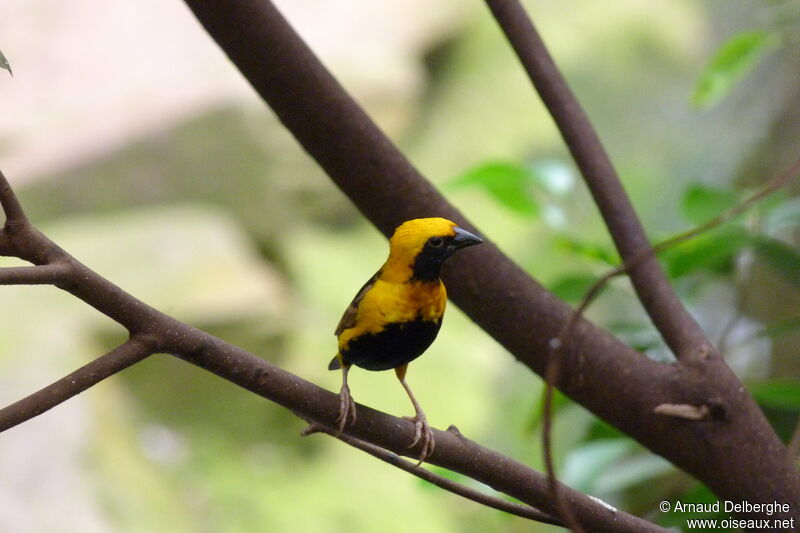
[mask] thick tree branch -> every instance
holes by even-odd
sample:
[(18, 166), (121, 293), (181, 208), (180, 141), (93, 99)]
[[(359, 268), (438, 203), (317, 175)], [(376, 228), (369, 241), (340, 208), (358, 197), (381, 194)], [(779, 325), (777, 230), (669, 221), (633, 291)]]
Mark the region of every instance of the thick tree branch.
[[(160, 312), (135, 298), (77, 261), (26, 222), (24, 230), (7, 235), (14, 248), (36, 256), (38, 250), (44, 251), (54, 263), (69, 265), (71, 281), (61, 287), (113, 319), (131, 332), (131, 340), (46, 388), (0, 411), (0, 429), (6, 429), (41, 413), (118, 371), (135, 363), (155, 352), (170, 353), (291, 410), (306, 420), (312, 420), (330, 428), (338, 416), (338, 396), (298, 377), (248, 352)], [(490, 486), (548, 514), (553, 513), (544, 476), (527, 466), (451, 432), (435, 430), (437, 447), (429, 462), (458, 472)], [(413, 423), (359, 405), (357, 422), (348, 428), (348, 435), (399, 454), (418, 455), (419, 450), (407, 448), (414, 435)], [(610, 510), (588, 496), (562, 486), (562, 490), (581, 519), (597, 525), (597, 531), (620, 532), (652, 531), (661, 533), (665, 530), (628, 514)], [(0, 172), (0, 198), (16, 200), (4, 177)], [(17, 203), (16, 213), (24, 216)]]
[(703, 331), (679, 300), (654, 254), (650, 253), (650, 245), (636, 213), (602, 144), (585, 113), (556, 66), (533, 24), (518, 0), (485, 0), (515, 51), (559, 129), (589, 188), (604, 219), (623, 261), (636, 263), (627, 271), (633, 286), (641, 302), (665, 341), (679, 359), (697, 359), (711, 351), (711, 346)]
[[(733, 500), (800, 502), (800, 480), (783, 446), (751, 398), (725, 364), (717, 363), (695, 368), (655, 363), (583, 319), (573, 327), (570, 342), (561, 349), (562, 370), (557, 385), (562, 391), (610, 423), (708, 484), (721, 497)], [(445, 216), (470, 229), (475, 228), (421, 176), (331, 76), (270, 2), (263, 0), (185, 0), (198, 19), (301, 144), (357, 206), (386, 235), (406, 219), (423, 216)], [(573, 311), (528, 276), (489, 242), (479, 248), (463, 252), (446, 265), (445, 280), (451, 298), (477, 323), (522, 362), (540, 374), (544, 372), (549, 340), (557, 336)], [(653, 408), (664, 403), (700, 405), (712, 403), (723, 406), (721, 418), (706, 422), (692, 422), (654, 415)], [(797, 508), (792, 513), (800, 521)]]

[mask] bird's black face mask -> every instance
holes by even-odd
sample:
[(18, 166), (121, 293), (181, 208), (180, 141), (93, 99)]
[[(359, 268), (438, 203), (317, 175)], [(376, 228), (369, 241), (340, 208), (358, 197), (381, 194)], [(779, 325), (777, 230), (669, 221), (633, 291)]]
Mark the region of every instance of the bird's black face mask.
[(414, 263), (412, 280), (423, 281), (433, 281), (439, 278), (441, 267), (445, 260), (457, 251), (466, 247), (484, 242), (481, 238), (459, 227), (454, 227), (454, 236), (433, 236), (426, 241), (422, 251), (417, 257)]

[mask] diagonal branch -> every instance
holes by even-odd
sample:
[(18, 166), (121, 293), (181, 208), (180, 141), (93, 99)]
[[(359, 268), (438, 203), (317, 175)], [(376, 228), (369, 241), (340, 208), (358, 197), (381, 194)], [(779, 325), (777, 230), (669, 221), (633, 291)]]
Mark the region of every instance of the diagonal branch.
[(550, 54), (519, 0), (485, 0), (515, 51), (559, 129), (589, 188), (604, 219), (623, 261), (632, 262), (633, 258), (643, 257), (630, 267), (628, 274), (639, 299), (661, 335), (678, 359), (696, 361), (712, 349), (703, 331), (679, 300), (657, 259), (650, 251), (650, 245), (640, 221), (600, 140), (585, 113), (556, 66)]
[[(542, 437), (546, 471), (551, 491), (571, 529), (577, 530), (574, 518), (557, 489), (551, 441), (553, 386), (556, 381), (560, 370), (558, 350), (567, 343), (575, 326), (602, 289), (611, 279), (628, 271), (653, 254), (657, 255), (661, 252), (717, 227), (740, 214), (770, 194), (784, 186), (800, 172), (800, 159), (798, 159), (785, 170), (770, 180), (760, 189), (738, 204), (706, 222), (661, 242), (649, 250), (630, 258), (617, 267), (610, 270), (594, 282), (585, 293), (581, 301), (570, 318), (563, 326), (557, 337), (551, 341), (547, 369), (545, 375), (545, 383), (543, 409), (543, 425)], [(654, 409), (655, 413), (664, 414), (663, 406), (672, 404), (661, 404)], [(704, 404), (699, 411), (711, 412), (709, 406)], [(795, 457), (791, 444), (789, 448), (789, 457)]]
[(4, 431), (39, 415), (60, 404), (114, 374), (129, 367), (151, 355), (153, 351), (145, 341), (138, 339), (130, 339), (118, 347), (42, 389), (0, 410), (0, 432)]
[[(316, 432), (322, 432), (335, 437), (349, 445), (365, 452), (389, 464), (407, 472), (443, 489), (486, 506), (524, 518), (543, 523), (555, 525), (563, 525), (561, 522), (551, 516), (532, 507), (492, 496), (455, 482), (426, 469), (422, 468), (394, 453), (364, 441), (351, 437), (346, 434), (339, 434), (335, 431), (315, 423), (313, 423), (302, 432), (303, 436)], [(447, 431), (454, 431), (450, 427)]]
[(15, 225), (26, 224), (28, 220), (17, 198), (1, 170), (0, 173), (0, 204), (6, 216), (6, 226)]
[[(724, 498), (741, 501), (800, 501), (800, 482), (783, 447), (741, 385), (724, 364), (688, 371), (677, 365), (661, 365), (648, 360), (588, 322), (581, 320), (562, 356), (565, 371), (558, 383), (562, 390), (611, 423), (706, 482)], [(268, 0), (186, 0), (192, 10), (303, 145), (372, 221), (387, 234), (402, 220), (419, 216), (444, 215), (467, 226), (463, 217), (426, 182), (321, 65)], [(338, 411), (337, 397), (256, 357), (175, 320), (139, 301), (73, 259), (28, 225), (23, 212), (0, 173), (0, 200), (8, 220), (0, 237), (0, 251), (21, 257), (36, 265), (66, 262), (72, 270), (72, 283), (58, 285), (129, 329), (133, 337), (150, 336), (154, 350), (170, 352), (323, 424), (332, 424)], [(571, 310), (530, 278), (495, 247), (487, 244), (480, 253), (466, 252), (451, 263), (445, 277), (456, 303), (530, 368), (542, 373), (547, 359), (547, 343), (571, 315)], [(430, 461), (478, 480), (552, 515), (556, 513), (541, 475), (508, 458), (448, 432), (437, 432), (437, 450)], [(353, 436), (402, 454), (415, 453), (405, 448), (414, 431), (411, 423), (361, 407)], [(582, 522), (594, 524), (596, 531), (651, 531), (659, 528), (620, 512), (611, 511), (564, 487), (561, 491)], [(712, 400), (723, 406), (721, 419), (701, 424), (652, 415), (654, 406), (665, 404), (701, 404)]]
[[(651, 361), (584, 319), (573, 328), (570, 342), (559, 350), (562, 369), (557, 385), (563, 392), (611, 424), (709, 485), (722, 498), (740, 501), (800, 501), (800, 480), (784, 447), (738, 379), (723, 362), (688, 371), (681, 365), (666, 365)], [(444, 216), (467, 228), (475, 228), (426, 181), (339, 85), (269, 0), (184, 0), (201, 23), (304, 148), (369, 219), (386, 234), (406, 219), (423, 216)], [(466, 250), (444, 268), (449, 295), (461, 309), (524, 364), (541, 375), (545, 372), (549, 340), (555, 338), (573, 310), (537, 283), (488, 241), (479, 250)], [(713, 400), (724, 406), (722, 418), (702, 425), (655, 416), (652, 409), (664, 403), (697, 405)], [(790, 514), (800, 520), (800, 509)]]
[[(328, 426), (332, 425), (338, 415), (338, 396), (282, 369), (248, 352), (162, 313), (142, 302), (80, 263), (27, 223), (24, 230), (10, 234), (9, 239), (15, 249), (24, 248), (34, 254), (39, 250), (47, 250), (53, 262), (66, 265), (71, 269), (71, 283), (60, 287), (113, 319), (131, 332), (131, 339), (119, 347), (44, 389), (0, 411), (0, 430), (9, 428), (47, 410), (113, 374), (156, 352), (170, 353), (289, 409), (303, 418)], [(453, 433), (436, 430), (437, 447), (429, 461), (477, 480), (549, 514), (553, 513), (544, 476), (529, 467)], [(414, 436), (414, 424), (410, 422), (359, 405), (357, 422), (348, 428), (349, 435), (399, 454), (418, 455), (418, 450), (407, 448)], [(559, 489), (571, 500), (571, 504), (581, 519), (597, 525), (597, 531), (620, 532), (661, 532), (665, 530), (626, 513), (613, 512), (588, 496), (563, 486)], [(7, 183), (0, 173), (0, 188)]]
[(559, 342), (554, 343), (555, 347), (563, 345), (577, 322), (597, 296), (602, 288), (606, 286), (611, 279), (629, 271), (643, 261), (651, 254), (657, 255), (664, 251), (679, 245), (689, 240), (718, 227), (749, 209), (755, 204), (786, 185), (800, 174), (800, 158), (797, 158), (791, 165), (771, 179), (762, 187), (739, 203), (709, 220), (697, 226), (673, 236), (653, 246), (651, 251), (641, 253), (625, 261), (620, 265), (608, 271), (599, 278), (587, 289), (573, 315), (556, 338)]
[[(174, 338), (166, 342), (184, 359), (242, 387), (288, 408), (305, 420), (312, 420), (324, 426), (335, 427), (338, 414), (338, 395), (318, 387), (237, 347), (181, 323), (174, 322), (171, 328)], [(551, 516), (557, 512), (549, 495), (546, 477), (527, 466), (497, 452), (479, 445), (459, 433), (434, 429), (436, 448), (428, 462), (465, 475), (519, 500)], [(358, 404), (356, 423), (347, 428), (347, 436), (372, 444), (400, 455), (418, 457), (416, 448), (407, 448), (413, 438), (414, 426), (408, 419), (397, 418)], [(593, 531), (623, 532), (665, 532), (665, 529), (621, 511), (615, 510), (588, 496), (560, 484), (559, 489), (582, 522), (593, 524)], [(201, 344), (196, 344), (198, 335), (202, 337)]]

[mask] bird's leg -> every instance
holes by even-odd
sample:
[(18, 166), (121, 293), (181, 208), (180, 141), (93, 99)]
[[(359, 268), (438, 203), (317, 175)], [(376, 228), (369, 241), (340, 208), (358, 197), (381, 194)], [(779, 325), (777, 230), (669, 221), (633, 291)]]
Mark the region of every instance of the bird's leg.
[(350, 393), (349, 387), (347, 383), (347, 376), (350, 368), (350, 364), (342, 364), (342, 384), (339, 396), (339, 413), (336, 420), (338, 427), (336, 435), (340, 435), (344, 430), (347, 425), (355, 423), (357, 418), (356, 411), (356, 405)]
[(397, 377), (407, 393), (415, 409), (415, 415), (413, 418), (409, 417), (404, 417), (415, 423), (415, 433), (412, 441), (408, 448), (421, 444), (421, 449), (417, 465), (418, 466), (432, 455), (435, 445), (435, 441), (433, 432), (421, 407), (405, 380), (407, 365), (404, 365), (395, 369)]

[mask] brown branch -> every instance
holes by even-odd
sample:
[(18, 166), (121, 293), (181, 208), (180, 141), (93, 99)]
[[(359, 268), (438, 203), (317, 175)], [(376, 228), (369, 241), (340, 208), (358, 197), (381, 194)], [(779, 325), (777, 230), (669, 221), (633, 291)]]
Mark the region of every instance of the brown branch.
[(42, 265), (0, 268), (0, 285), (24, 285), (55, 284), (62, 283), (66, 281), (71, 270), (68, 265), (56, 263)]
[[(653, 362), (585, 320), (579, 320), (568, 344), (561, 348), (562, 369), (557, 386), (578, 403), (707, 484), (722, 498), (740, 501), (800, 501), (800, 480), (783, 446), (751, 397), (742, 393), (742, 385), (725, 364), (708, 364), (692, 370)], [(360, 209), (385, 235), (404, 220), (421, 216), (443, 216), (474, 230), (473, 226), (429, 184), (379, 130), (323, 66), (268, 0), (185, 0), (197, 18), (300, 143)], [(445, 267), (445, 282), (453, 302), (524, 364), (541, 375), (545, 373), (549, 340), (556, 337), (573, 310), (529, 277), (488, 241), (478, 249), (465, 251)], [(723, 407), (725, 420), (699, 424), (656, 416), (652, 408), (663, 403), (698, 404), (715, 397)], [(790, 514), (800, 521), (800, 509)]]
[(530, 506), (495, 497), (455, 482), (431, 471), (420, 467), (415, 463), (407, 460), (394, 453), (364, 441), (346, 435), (316, 423), (311, 423), (302, 433), (303, 437), (316, 432), (322, 432), (332, 436), (387, 463), (422, 479), (438, 487), (478, 503), (507, 513), (538, 522), (554, 525), (564, 525), (559, 520)]
[[(543, 442), (548, 478), (554, 498), (559, 504), (562, 518), (574, 530), (581, 528), (575, 517), (558, 492), (553, 464), (550, 437), (550, 412), (553, 386), (558, 382), (561, 365), (558, 352), (570, 338), (569, 334), (580, 319), (586, 307), (608, 280), (623, 272), (627, 273), (640, 301), (664, 340), (679, 360), (692, 364), (707, 363), (714, 358), (718, 371), (725, 371), (733, 383), (734, 377), (700, 327), (678, 298), (650, 246), (643, 228), (604, 148), (585, 113), (556, 66), (538, 32), (518, 0), (485, 0), (515, 51), (559, 129), (595, 200), (623, 260), (623, 266), (600, 279), (588, 292), (587, 296), (551, 343), (545, 376)], [(676, 243), (689, 238), (695, 234), (679, 236)]]
[[(338, 396), (277, 367), (258, 357), (158, 311), (135, 298), (77, 261), (27, 223), (25, 229), (8, 235), (14, 249), (24, 249), (33, 254), (43, 250), (56, 263), (68, 265), (71, 282), (61, 287), (113, 319), (132, 332), (132, 339), (111, 352), (44, 389), (0, 411), (0, 429), (8, 428), (41, 413), (109, 376), (155, 352), (170, 353), (285, 407), (305, 418), (327, 426), (333, 425), (338, 413)], [(429, 462), (463, 474), (551, 514), (544, 476), (529, 467), (453, 433), (435, 430), (437, 447)], [(399, 454), (418, 455), (419, 451), (407, 447), (414, 434), (413, 423), (359, 405), (357, 422), (348, 428), (348, 434)], [(622, 512), (612, 512), (589, 497), (566, 487), (561, 487), (582, 519), (597, 525), (597, 531), (666, 531), (645, 521)], [(7, 183), (0, 173), (0, 188)], [(13, 197), (13, 192), (7, 192), (6, 198)]]
[(771, 179), (761, 188), (741, 202), (702, 224), (673, 236), (655, 245), (651, 250), (642, 252), (607, 272), (595, 281), (584, 294), (578, 306), (551, 345), (551, 350), (558, 350), (566, 343), (576, 325), (587, 309), (611, 279), (627, 272), (639, 265), (651, 255), (657, 255), (664, 251), (674, 247), (718, 227), (749, 209), (758, 202), (786, 185), (800, 173), (800, 157), (786, 169)]
[[(184, 340), (194, 344), (196, 333), (202, 334), (206, 339), (184, 358), (191, 362), (243, 387), (290, 409), (305, 420), (313, 420), (324, 426), (335, 427), (338, 411), (338, 395), (318, 387), (238, 348), (197, 330), (191, 335), (180, 328), (175, 332)], [(545, 476), (529, 467), (499, 453), (484, 447), (454, 432), (434, 429), (436, 448), (428, 462), (465, 475), (551, 515), (556, 511), (550, 499)], [(398, 455), (417, 457), (418, 451), (406, 447), (413, 437), (414, 429), (412, 422), (385, 414), (359, 404), (356, 423), (348, 428), (347, 435), (391, 451)], [(666, 531), (658, 526), (620, 511), (612, 510), (590, 497), (563, 485), (559, 488), (582, 521), (593, 524), (593, 531), (633, 532)]]
[(593, 196), (622, 258), (627, 261), (644, 253), (646, 257), (628, 271), (633, 286), (642, 304), (658, 330), (677, 358), (697, 360), (699, 353), (709, 350), (710, 344), (701, 328), (681, 303), (656, 258), (648, 253), (651, 248), (641, 223), (601, 142), (585, 113), (556, 66), (545, 45), (524, 9), (518, 0), (485, 0), (515, 51), (557, 125)]
[(12, 404), (0, 409), (0, 433), (39, 415), (80, 393), (110, 376), (133, 365), (151, 355), (153, 351), (146, 342), (139, 339), (131, 339), (116, 348), (55, 382), (32, 394)]
[(545, 387), (543, 393), (544, 397), (543, 408), (542, 442), (545, 471), (548, 483), (548, 490), (559, 511), (558, 515), (564, 522), (570, 530), (576, 533), (583, 533), (584, 529), (575, 512), (562, 493), (557, 477), (553, 458), (552, 433), (552, 408), (554, 385), (558, 380), (560, 366), (557, 357), (557, 350), (562, 339), (558, 338), (551, 343), (552, 351), (548, 361), (546, 372), (544, 378)]
[[(800, 172), (800, 157), (793, 164), (770, 180), (762, 187), (743, 201), (704, 223), (663, 241), (655, 246), (651, 251), (643, 251), (604, 274), (589, 287), (578, 306), (564, 325), (558, 335), (550, 342), (548, 362), (545, 374), (545, 383), (543, 409), (542, 440), (546, 471), (551, 492), (571, 529), (581, 528), (576, 523), (576, 519), (558, 491), (553, 460), (551, 436), (553, 388), (558, 381), (560, 366), (559, 350), (568, 342), (577, 324), (587, 309), (611, 279), (629, 271), (652, 255), (656, 255), (704, 233), (714, 229), (742, 213), (764, 198), (783, 187)], [(655, 407), (652, 412), (694, 420), (706, 419), (710, 413), (710, 408), (705, 403), (698, 406), (664, 403)], [(789, 457), (795, 457), (792, 446), (789, 446)]]
[(794, 430), (787, 447), (789, 451), (790, 456), (792, 460), (796, 462), (800, 456), (800, 418), (797, 422)]
[[(558, 383), (562, 390), (594, 412), (706, 482), (724, 498), (753, 501), (800, 501), (800, 485), (785, 451), (749, 397), (740, 393), (741, 384), (723, 367), (710, 366), (691, 373), (649, 361), (586, 321), (580, 321), (562, 354), (565, 370)], [(386, 234), (407, 217), (430, 215), (446, 216), (464, 224), (464, 220), (411, 166), (324, 69), (270, 3), (253, 0), (189, 0), (189, 6), (306, 148), (354, 201)], [(445, 277), (455, 302), (530, 368), (543, 373), (548, 344), (572, 311), (528, 277), (494, 247), (486, 244), (480, 254), (466, 252), (452, 262)], [(165, 344), (184, 357), (229, 379), (280, 399), (280, 404), (297, 406), (297, 411), (317, 411), (331, 423), (336, 413), (336, 396), (292, 379), (264, 361), (196, 332), (137, 301), (78, 263), (73, 265), (77, 284), (63, 287), (134, 332), (163, 332)], [(535, 502), (534, 494), (547, 498), (543, 480), (532, 483), (525, 470), (512, 469), (502, 456), (486, 455), (482, 448), (455, 448), (464, 455), (447, 456), (449, 437), (445, 431), (433, 459), (443, 466), (450, 459), (469, 472), (487, 460), (494, 470), (483, 473), (488, 483), (552, 514), (553, 509)], [(19, 256), (37, 265), (65, 255), (19, 222), (23, 219), (1, 189), (0, 195), (10, 219), (0, 237), (0, 250), (18, 250)], [(688, 404), (718, 396), (725, 408), (724, 423), (709, 423), (701, 427), (692, 422), (654, 417), (651, 409), (664, 403)], [(366, 439), (404, 453), (411, 430), (407, 422), (377, 414), (374, 426), (363, 427), (366, 412), (353, 429), (355, 437)], [(570, 505), (579, 511), (579, 519), (600, 524), (602, 530), (620, 527), (601, 513), (594, 522), (579, 503)], [(613, 517), (626, 523), (628, 516), (621, 513)], [(414, 203), (397, 200), (413, 197)]]
[(26, 224), (28, 220), (18, 200), (3, 173), (0, 170), (0, 204), (6, 217), (6, 227), (13, 225)]

